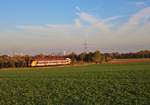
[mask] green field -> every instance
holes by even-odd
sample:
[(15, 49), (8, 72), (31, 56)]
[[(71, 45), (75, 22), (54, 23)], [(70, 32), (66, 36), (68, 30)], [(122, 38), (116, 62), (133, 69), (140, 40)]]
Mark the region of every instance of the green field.
[(112, 64), (93, 65), (73, 67), (46, 68), (33, 68), (11, 69), (0, 70), (0, 105), (150, 105), (150, 63), (145, 63), (119, 64), (110, 65)]

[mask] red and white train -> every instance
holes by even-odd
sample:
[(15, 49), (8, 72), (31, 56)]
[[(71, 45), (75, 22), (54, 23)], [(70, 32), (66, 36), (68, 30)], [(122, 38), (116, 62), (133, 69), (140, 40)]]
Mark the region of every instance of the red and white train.
[(71, 59), (69, 58), (67, 58), (63, 56), (48, 56), (50, 57), (38, 58), (34, 59), (31, 64), (32, 67), (36, 67), (49, 66), (63, 65), (67, 65), (71, 64)]

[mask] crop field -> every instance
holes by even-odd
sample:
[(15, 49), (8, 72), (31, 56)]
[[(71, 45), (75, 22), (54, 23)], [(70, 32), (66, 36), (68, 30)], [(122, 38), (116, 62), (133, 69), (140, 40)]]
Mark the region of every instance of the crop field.
[(68, 67), (48, 68), (31, 68), (9, 69), (0, 69), (0, 105), (150, 105), (150, 62), (144, 62), (142, 63), (116, 64), (110, 64), (92, 65)]

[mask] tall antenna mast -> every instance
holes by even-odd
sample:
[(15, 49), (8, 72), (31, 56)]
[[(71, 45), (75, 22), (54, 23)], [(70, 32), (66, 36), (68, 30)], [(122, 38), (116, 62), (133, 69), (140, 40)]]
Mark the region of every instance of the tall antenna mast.
[(88, 46), (87, 40), (85, 40), (84, 44), (83, 42), (84, 50), (86, 52), (87, 52)]

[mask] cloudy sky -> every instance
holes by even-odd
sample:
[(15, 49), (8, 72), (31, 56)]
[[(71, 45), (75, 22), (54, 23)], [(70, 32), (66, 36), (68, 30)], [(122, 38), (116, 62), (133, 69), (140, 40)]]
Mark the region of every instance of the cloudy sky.
[(16, 52), (20, 53), (21, 52), (28, 54), (46, 53), (65, 50), (70, 52), (72, 51), (79, 52), (84, 50), (84, 44), (86, 40), (88, 47), (88, 51), (98, 49), (104, 52), (117, 52), (115, 51), (124, 52), (137, 51), (139, 50), (150, 49), (150, 0), (0, 0), (0, 54), (10, 54)]

